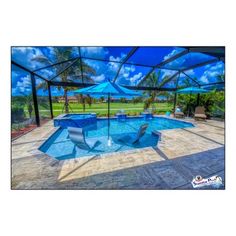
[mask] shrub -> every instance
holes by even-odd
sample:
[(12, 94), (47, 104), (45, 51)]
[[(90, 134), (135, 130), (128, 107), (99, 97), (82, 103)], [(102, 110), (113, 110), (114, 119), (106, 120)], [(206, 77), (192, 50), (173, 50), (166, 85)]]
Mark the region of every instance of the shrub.
[(11, 128), (13, 129), (11, 130), (17, 130), (21, 129), (25, 127), (24, 124), (20, 123), (18, 124), (12, 124)]
[(12, 105), (11, 112), (12, 117), (12, 121), (13, 123), (18, 122), (24, 120), (25, 117), (24, 110), (23, 106), (16, 105)]

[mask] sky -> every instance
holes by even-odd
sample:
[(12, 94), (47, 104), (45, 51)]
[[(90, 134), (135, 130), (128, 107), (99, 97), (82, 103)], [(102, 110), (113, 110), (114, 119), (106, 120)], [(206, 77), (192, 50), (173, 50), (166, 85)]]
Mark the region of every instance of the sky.
[[(116, 82), (121, 85), (125, 85), (136, 86), (145, 76), (149, 72), (151, 68), (150, 66), (154, 66), (185, 50), (180, 47), (139, 47), (136, 51), (120, 69)], [(99, 83), (114, 79), (118, 71), (122, 61), (132, 49), (131, 47), (81, 47), (80, 50), (82, 57), (87, 57), (82, 62), (94, 70), (95, 74), (83, 72), (96, 83)], [(36, 70), (52, 63), (59, 62), (54, 53), (55, 49), (52, 47), (12, 47), (12, 60), (32, 70)], [(160, 69), (160, 82), (167, 76), (171, 76), (177, 72), (176, 69), (185, 69), (192, 65), (213, 59), (214, 57), (199, 53), (189, 53), (165, 65), (165, 69)], [(202, 84), (212, 83), (217, 82), (217, 76), (224, 73), (224, 62), (218, 62), (213, 64), (208, 65), (186, 71), (187, 75), (198, 80)], [(26, 72), (12, 65), (12, 95), (14, 96), (32, 93), (31, 92), (31, 82), (29, 73)], [(37, 73), (42, 76), (50, 79), (58, 73), (58, 69), (54, 67), (52, 68), (38, 71)], [(63, 89), (59, 90), (55, 87), (52, 87), (52, 96), (59, 96), (63, 95)], [(70, 58), (79, 56), (79, 47), (72, 47)], [(175, 87), (175, 79), (164, 86), (165, 87)], [(47, 91), (40, 89), (36, 92), (40, 95), (47, 95)], [(180, 86), (186, 78), (185, 74), (180, 74)], [(42, 80), (36, 77), (36, 85), (42, 83)], [(65, 68), (70, 62), (61, 65), (61, 69)], [(102, 59), (109, 60), (109, 62), (100, 61), (95, 59)], [(34, 58), (40, 58), (41, 62), (34, 60)], [(60, 81), (60, 76), (54, 80)], [(159, 69), (156, 69), (155, 73), (159, 73)], [(47, 57), (49, 62), (45, 62)], [(69, 79), (73, 79), (76, 77), (72, 77)], [(75, 81), (79, 81), (78, 77)], [(60, 61), (64, 59), (61, 57)]]

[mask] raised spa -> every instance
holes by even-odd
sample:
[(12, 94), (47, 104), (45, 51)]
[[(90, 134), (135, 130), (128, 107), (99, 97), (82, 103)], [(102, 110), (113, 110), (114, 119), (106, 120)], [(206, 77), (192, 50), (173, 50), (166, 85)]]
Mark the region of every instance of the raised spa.
[(95, 124), (97, 121), (97, 119), (96, 114), (90, 113), (88, 114), (65, 114), (61, 115), (54, 119), (54, 126), (57, 127), (67, 128), (68, 127), (77, 127), (82, 128), (89, 125)]

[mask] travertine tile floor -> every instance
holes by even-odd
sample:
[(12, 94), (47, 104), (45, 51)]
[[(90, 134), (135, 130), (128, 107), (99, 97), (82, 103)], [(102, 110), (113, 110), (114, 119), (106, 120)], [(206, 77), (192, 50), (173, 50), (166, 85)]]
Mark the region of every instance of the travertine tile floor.
[(201, 121), (198, 122), (188, 119), (195, 124), (194, 128), (177, 129), (161, 131), (162, 135), (162, 140), (158, 142), (158, 147), (153, 147), (91, 157), (79, 158), (62, 161), (58, 161), (39, 151), (38, 148), (55, 130), (51, 121), (12, 142), (12, 189), (192, 189), (191, 182), (196, 175), (207, 177), (218, 174), (224, 179), (224, 123), (219, 121), (209, 120), (207, 122)]

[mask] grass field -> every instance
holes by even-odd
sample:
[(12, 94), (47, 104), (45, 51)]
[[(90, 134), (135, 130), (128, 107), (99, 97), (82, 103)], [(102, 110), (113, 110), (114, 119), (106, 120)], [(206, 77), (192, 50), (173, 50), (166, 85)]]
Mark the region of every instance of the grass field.
[[(113, 115), (117, 113), (120, 109), (124, 109), (125, 110), (127, 114), (133, 115), (137, 115), (141, 112), (143, 111), (144, 104), (142, 103), (132, 104), (134, 103), (111, 103), (110, 110), (111, 108), (111, 115)], [(107, 103), (99, 103), (95, 104), (92, 104), (90, 108), (86, 103), (86, 107), (85, 112), (93, 112), (97, 113), (98, 116), (103, 116), (107, 115)], [(173, 104), (171, 103), (157, 103), (156, 105), (155, 103), (156, 110), (158, 114), (162, 114), (166, 112), (171, 110), (173, 108)], [(63, 110), (63, 105), (65, 104), (59, 103), (53, 103), (53, 110), (54, 116), (56, 116), (65, 112), (61, 110)], [(75, 103), (71, 103), (70, 106), (70, 112), (79, 113), (83, 113), (83, 109), (82, 104)], [(42, 107), (41, 112), (45, 112), (44, 111)]]
[[(123, 103), (117, 102), (115, 103), (111, 103), (110, 108), (110, 113), (111, 115), (115, 115), (119, 110), (123, 109), (129, 115), (137, 115), (144, 110), (144, 104), (142, 103), (132, 104), (134, 103)], [(85, 113), (93, 112), (97, 114), (97, 116), (106, 116), (108, 107), (107, 103), (95, 103), (97, 104), (92, 104), (90, 108), (88, 104), (86, 104)], [(157, 115), (158, 114), (163, 114), (173, 109), (173, 104), (171, 103), (156, 103), (155, 106)], [(66, 112), (63, 109), (64, 105), (63, 103), (53, 103), (53, 111), (54, 117), (55, 117)], [(70, 103), (70, 110), (69, 108), (70, 113), (84, 113), (82, 104), (74, 103)], [(50, 117), (50, 110), (49, 108), (41, 107), (39, 102), (39, 110), (40, 116), (49, 117)], [(24, 108), (26, 116), (28, 117), (28, 114), (27, 107)]]

